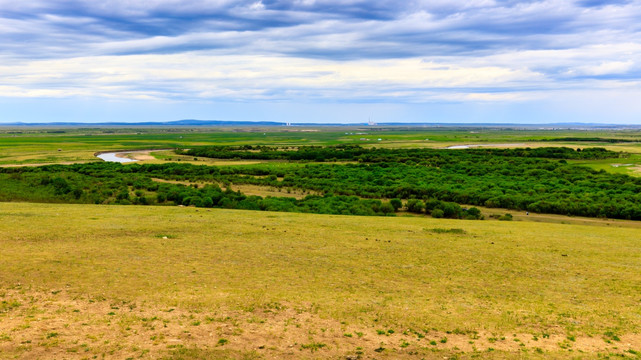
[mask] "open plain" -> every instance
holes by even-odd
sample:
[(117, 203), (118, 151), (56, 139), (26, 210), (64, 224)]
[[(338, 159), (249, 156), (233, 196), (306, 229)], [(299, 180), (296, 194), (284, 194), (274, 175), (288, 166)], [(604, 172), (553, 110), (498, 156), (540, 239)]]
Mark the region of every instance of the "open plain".
[(234, 210), (161, 207), (1, 203), (0, 208), (2, 243), (0, 278), (0, 353), (2, 357), (115, 358), (341, 358), (482, 357), (505, 358), (633, 356), (641, 349), (639, 284), (641, 279), (638, 229), (634, 228), (512, 222), (451, 220), (411, 217), (388, 218), (238, 211)]
[[(162, 206), (99, 204), (69, 204), (101, 189), (75, 184), (76, 174), (59, 172), (73, 186), (83, 186), (79, 199), (56, 194), (47, 175), (35, 183), (44, 204), (20, 201), (21, 182), (45, 173), (45, 169), (19, 173), (16, 167), (101, 161), (93, 155), (100, 151), (157, 150), (125, 154), (138, 162), (116, 167), (161, 166), (171, 163), (195, 164), (227, 171), (299, 171), (310, 166), (356, 166), (355, 161), (301, 162), (280, 160), (220, 159), (188, 155), (162, 149), (218, 144), (239, 146), (273, 144), (284, 146), (357, 144), (367, 148), (437, 148), (474, 144), (519, 144), (578, 148), (600, 146), (612, 151), (625, 151), (625, 158), (568, 160), (572, 165), (587, 166), (631, 179), (639, 162), (638, 132), (598, 132), (602, 142), (576, 140), (578, 132), (510, 131), (489, 130), (484, 136), (465, 130), (380, 130), (375, 140), (363, 142), (349, 131), (275, 132), (270, 140), (268, 128), (253, 132), (142, 129), (134, 132), (95, 130), (66, 129), (64, 133), (13, 134), (5, 129), (3, 148), (5, 199), (0, 205), (0, 358), (121, 359), (257, 359), (536, 358), (606, 358), (637, 357), (641, 352), (641, 251), (638, 221), (580, 217), (479, 206), (483, 220), (439, 219), (403, 208), (390, 216), (346, 216), (185, 206), (153, 200)], [(281, 188), (282, 177), (275, 176), (271, 186), (255, 185), (250, 181), (266, 180), (266, 175), (225, 178), (226, 195), (298, 199), (325, 195), (305, 188)], [(154, 195), (148, 190), (163, 184), (195, 192), (216, 184), (207, 178), (169, 177), (158, 171), (141, 187), (132, 182), (123, 190), (131, 199)], [(626, 140), (620, 143), (604, 141), (607, 137)], [(513, 221), (497, 221), (507, 212)], [(551, 141), (556, 136), (575, 140)]]

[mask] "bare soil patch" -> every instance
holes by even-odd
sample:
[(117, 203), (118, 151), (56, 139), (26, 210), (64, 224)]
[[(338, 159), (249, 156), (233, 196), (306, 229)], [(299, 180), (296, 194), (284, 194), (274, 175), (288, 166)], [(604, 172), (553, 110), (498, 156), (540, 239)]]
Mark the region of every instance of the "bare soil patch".
[(62, 289), (42, 291), (26, 290), (18, 286), (0, 292), (0, 354), (0, 358), (17, 356), (24, 358), (90, 358), (94, 356), (116, 358), (156, 358), (197, 348), (196, 356), (223, 354), (227, 358), (245, 357), (248, 353), (258, 358), (272, 359), (325, 358), (410, 358), (440, 355), (465, 354), (490, 355), (496, 352), (515, 355), (527, 353), (555, 355), (577, 353), (596, 353), (633, 354), (628, 350), (641, 348), (641, 334), (618, 335), (615, 339), (605, 336), (579, 336), (573, 337), (551, 334), (498, 334), (485, 331), (463, 331), (445, 332), (428, 329), (392, 329), (353, 325), (333, 319), (322, 318), (315, 313), (314, 304), (270, 303), (261, 308), (233, 311), (220, 308), (202, 312), (178, 307), (110, 300), (99, 296), (77, 295)]
[(74, 162), (70, 162), (48, 163), (36, 163), (30, 164), (32, 163), (26, 164), (0, 164), (0, 167), (4, 167), (8, 168), (13, 167), (35, 167), (53, 165), (69, 165), (92, 162), (90, 161), (75, 161)]
[[(298, 199), (301, 199), (310, 194), (316, 194), (313, 192), (307, 192), (299, 190), (287, 189), (279, 189), (274, 187), (243, 184), (233, 184), (229, 187), (234, 191), (239, 191), (245, 195), (250, 196), (254, 195), (264, 197), (268, 196), (277, 197), (290, 197)], [(203, 186), (209, 184), (204, 182), (197, 182), (173, 180), (168, 180), (156, 178), (152, 178), (153, 181), (164, 183), (181, 184), (187, 186), (197, 185), (198, 186)], [(217, 185), (222, 187), (222, 183)]]
[[(134, 159), (134, 160), (143, 161), (155, 160), (156, 158), (150, 154), (153, 151), (149, 150), (151, 151), (139, 152), (134, 152), (127, 154), (122, 154), (126, 156), (122, 156), (124, 157), (128, 157)], [(116, 155), (120, 157), (121, 154)]]

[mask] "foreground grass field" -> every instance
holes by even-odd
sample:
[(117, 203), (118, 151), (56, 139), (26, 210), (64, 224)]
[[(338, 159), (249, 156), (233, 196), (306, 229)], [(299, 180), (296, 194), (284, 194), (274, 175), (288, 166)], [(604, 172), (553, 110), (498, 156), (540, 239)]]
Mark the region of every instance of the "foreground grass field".
[(638, 228), (512, 222), (447, 220), (418, 217), (391, 218), (335, 216), (187, 208), (0, 203), (0, 358), (268, 358), (471, 358), (594, 358), (606, 356), (635, 356), (641, 349), (641, 255)]

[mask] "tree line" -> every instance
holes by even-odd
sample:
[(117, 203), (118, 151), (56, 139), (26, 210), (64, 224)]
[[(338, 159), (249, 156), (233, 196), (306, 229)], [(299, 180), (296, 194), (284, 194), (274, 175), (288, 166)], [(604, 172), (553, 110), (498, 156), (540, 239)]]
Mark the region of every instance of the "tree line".
[[(335, 161), (386, 162), (393, 161), (397, 162), (420, 161), (426, 157), (450, 157), (454, 152), (448, 149), (416, 148), (412, 149), (366, 148), (357, 145), (317, 146), (280, 147), (253, 145), (244, 145), (242, 146), (201, 146), (176, 150), (177, 154), (220, 159), (282, 160), (293, 161), (307, 161), (320, 162)], [(542, 147), (538, 148), (473, 148), (462, 151), (466, 154), (485, 156), (567, 159), (579, 160), (616, 158), (626, 156), (626, 154), (612, 151), (597, 147), (581, 149), (575, 149), (564, 147)]]
[[(324, 161), (309, 163), (304, 160), (292, 160), (285, 166), (274, 166), (270, 163), (239, 166), (200, 166), (182, 163), (144, 164), (89, 163), (85, 164), (6, 168), (0, 169), (0, 201), (70, 202), (75, 203), (185, 205), (262, 210), (361, 215), (391, 215), (402, 208), (412, 212), (455, 218), (480, 218), (471, 205), (559, 214), (641, 220), (641, 179), (621, 174), (614, 174), (568, 163), (557, 156), (621, 156), (606, 150), (575, 150), (564, 148), (442, 150), (410, 149), (366, 149), (350, 146), (338, 147), (307, 147), (303, 150), (276, 150), (270, 147), (255, 148), (218, 147), (222, 152), (255, 154), (263, 152), (270, 156), (292, 157), (286, 153), (299, 152)], [(320, 194), (301, 198), (247, 196), (229, 188), (233, 184), (251, 184), (283, 191), (294, 191)], [(155, 179), (179, 182), (196, 182), (209, 184), (205, 186), (160, 182)], [(358, 161), (346, 163), (322, 163), (340, 157)]]

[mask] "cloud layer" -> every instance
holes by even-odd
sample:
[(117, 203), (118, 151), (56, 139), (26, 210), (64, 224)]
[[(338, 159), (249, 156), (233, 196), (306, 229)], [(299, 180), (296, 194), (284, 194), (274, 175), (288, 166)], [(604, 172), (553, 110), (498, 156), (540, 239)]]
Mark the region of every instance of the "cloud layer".
[(251, 102), (372, 103), (426, 104), (433, 103), (509, 103), (547, 100), (563, 94), (576, 99), (583, 93), (605, 94), (639, 92), (641, 78), (641, 1), (554, 0), (542, 1), (485, 0), (449, 1), (273, 0), (256, 1), (202, 0), (187, 1), (171, 0), (129, 1), (125, 0), (19, 1), (0, 0), (0, 98), (91, 98), (186, 102), (199, 101)]

